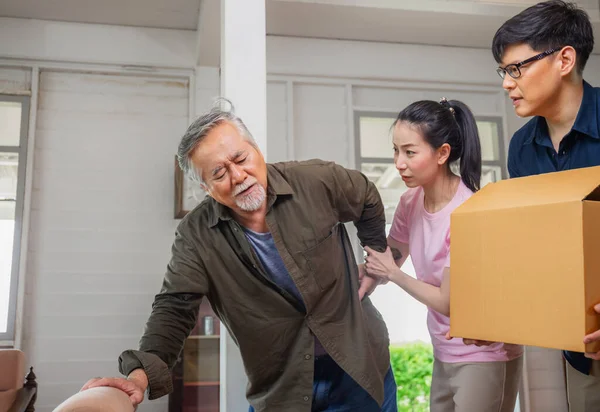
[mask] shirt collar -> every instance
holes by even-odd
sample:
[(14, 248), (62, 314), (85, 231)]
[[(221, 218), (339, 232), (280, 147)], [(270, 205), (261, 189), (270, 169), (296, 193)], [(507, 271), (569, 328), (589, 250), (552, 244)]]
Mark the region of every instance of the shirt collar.
[[(593, 138), (600, 139), (600, 134), (598, 121), (599, 111), (598, 102), (599, 100), (597, 96), (598, 91), (585, 81), (583, 83), (584, 90), (581, 105), (572, 129), (580, 133), (584, 134)], [(549, 141), (549, 135), (546, 122), (543, 117), (537, 116), (535, 128), (533, 133), (529, 135), (523, 144), (530, 144), (534, 141), (538, 144), (544, 145), (544, 142)]]
[(598, 103), (598, 90), (594, 88), (588, 83), (584, 81), (584, 92), (581, 106), (574, 124), (573, 129), (579, 132), (596, 139), (600, 139), (600, 135), (598, 121), (599, 112)]

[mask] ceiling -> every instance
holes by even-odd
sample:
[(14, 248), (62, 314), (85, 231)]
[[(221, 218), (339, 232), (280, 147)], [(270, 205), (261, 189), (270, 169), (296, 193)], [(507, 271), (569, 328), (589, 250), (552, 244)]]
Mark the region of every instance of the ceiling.
[[(496, 30), (508, 19), (538, 1), (522, 0), (369, 0), (267, 0), (267, 33), (272, 35), (403, 43), (482, 48), (489, 48)], [(600, 13), (598, 0), (581, 0), (577, 2), (588, 11), (598, 38), (600, 38)], [(595, 49), (600, 53), (600, 46)]]
[(86, 23), (91, 23), (165, 28), (193, 30), (197, 29), (200, 0), (61, 0), (0, 0), (0, 16)]
[[(387, 42), (424, 44), (484, 48), (489, 48), (495, 30), (510, 17), (536, 1), (526, 0), (266, 0), (267, 34), (272, 35)], [(195, 30), (200, 26), (200, 47), (206, 52), (210, 47), (212, 55), (217, 57), (220, 49), (219, 0), (0, 0), (0, 16), (76, 22), (189, 30)], [(578, 4), (587, 10), (593, 22), (597, 37), (600, 38), (600, 14), (598, 0), (578, 0)], [(600, 53), (600, 47), (596, 47), (595, 53)]]
[(328, 4), (318, 4), (283, 2), (273, 1), (267, 9), (267, 30), (270, 34), (324, 38), (404, 43), (429, 44), (471, 47), (488, 47), (495, 29), (505, 21), (507, 17), (496, 15), (478, 15), (459, 13), (454, 13), (439, 9), (435, 11), (412, 9), (383, 9), (371, 7), (340, 6)]

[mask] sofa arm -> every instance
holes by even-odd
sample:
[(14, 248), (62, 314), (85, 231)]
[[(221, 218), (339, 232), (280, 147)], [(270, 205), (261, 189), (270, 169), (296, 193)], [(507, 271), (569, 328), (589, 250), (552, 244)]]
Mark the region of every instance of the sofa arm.
[(14, 401), (11, 407), (7, 412), (26, 412), (34, 410), (33, 404), (34, 398), (36, 394), (37, 388), (27, 388), (25, 387), (18, 390)]
[(20, 389), (15, 390), (15, 395), (11, 406), (8, 410), (8, 412), (34, 412), (35, 410), (34, 404), (37, 398), (37, 387), (36, 376), (33, 371), (33, 367), (30, 367), (30, 370), (26, 377), (26, 381), (24, 385), (22, 383)]
[(72, 396), (57, 407), (53, 412), (133, 412), (134, 408), (130, 400), (128, 395), (124, 392), (118, 389), (110, 387), (96, 387), (78, 393)]
[(25, 370), (25, 356), (23, 352), (19, 350), (9, 349), (2, 349), (0, 352), (0, 365), (2, 365), (2, 373), (0, 373), (0, 391), (4, 391), (12, 389), (20, 389), (23, 385), (23, 373)]

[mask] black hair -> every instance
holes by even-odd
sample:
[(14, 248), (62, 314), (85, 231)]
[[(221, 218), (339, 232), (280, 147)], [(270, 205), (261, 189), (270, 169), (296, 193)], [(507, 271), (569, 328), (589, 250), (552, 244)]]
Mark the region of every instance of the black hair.
[(507, 21), (497, 30), (492, 43), (492, 51), (496, 62), (500, 63), (506, 48), (511, 45), (526, 44), (536, 51), (541, 52), (551, 49), (572, 46), (576, 52), (576, 71), (581, 75), (594, 46), (594, 38), (592, 26), (588, 14), (574, 3), (558, 0), (550, 0), (531, 6)]
[(418, 101), (409, 105), (399, 113), (394, 125), (400, 122), (405, 122), (413, 127), (417, 128), (427, 142), (432, 148), (437, 149), (447, 143), (451, 149), (447, 164), (449, 168), (454, 162), (459, 161), (461, 179), (468, 188), (474, 192), (480, 189), (482, 162), (480, 140), (475, 118), (468, 106), (459, 101), (442, 99), (441, 103), (429, 100)]

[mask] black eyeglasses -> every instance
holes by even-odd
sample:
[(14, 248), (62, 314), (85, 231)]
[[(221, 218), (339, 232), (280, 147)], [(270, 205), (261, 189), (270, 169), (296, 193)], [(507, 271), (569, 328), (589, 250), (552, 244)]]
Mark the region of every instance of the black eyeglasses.
[(518, 79), (521, 75), (520, 67), (532, 62), (540, 60), (554, 53), (561, 48), (552, 48), (530, 58), (515, 64), (510, 64), (504, 67), (505, 68), (499, 67), (496, 70), (499, 76), (504, 79), (507, 72), (511, 78)]

